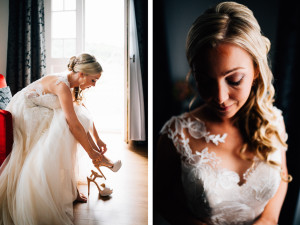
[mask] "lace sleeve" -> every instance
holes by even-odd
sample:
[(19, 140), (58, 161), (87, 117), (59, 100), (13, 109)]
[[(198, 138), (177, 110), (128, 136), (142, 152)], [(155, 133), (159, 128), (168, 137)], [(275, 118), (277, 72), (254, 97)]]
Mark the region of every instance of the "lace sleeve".
[[(282, 138), (284, 142), (286, 142), (288, 138), (288, 134), (286, 132), (285, 128), (284, 119), (282, 113), (282, 111), (276, 107), (274, 107), (274, 112), (276, 116), (275, 125), (275, 126), (279, 128), (278, 129), (279, 133)], [(287, 151), (287, 148), (281, 148), (286, 151)]]
[(177, 151), (181, 156), (183, 158), (186, 160), (190, 159), (192, 156), (192, 150), (190, 149), (189, 142), (189, 138), (186, 138), (184, 134), (183, 130), (186, 126), (185, 127), (186, 124), (184, 118), (184, 114), (180, 116), (174, 116), (168, 121), (167, 121), (163, 127), (160, 132), (162, 134), (167, 134), (168, 138), (170, 138), (172, 141)]
[[(286, 142), (288, 138), (288, 135), (285, 130), (284, 119), (282, 115), (282, 111), (276, 107), (274, 107), (274, 113), (276, 117), (274, 124), (278, 129), (278, 131), (280, 135), (284, 142)], [(274, 138), (274, 142), (276, 142), (278, 146), (278, 150), (270, 154), (269, 153), (268, 159), (276, 162), (280, 164), (281, 164), (282, 158), (282, 154), (281, 156), (282, 151), (287, 151), (287, 147), (282, 146), (282, 145), (277, 138)]]
[(59, 76), (55, 84), (57, 85), (61, 83), (61, 82), (65, 83), (70, 89), (70, 84), (68, 80), (67, 76)]

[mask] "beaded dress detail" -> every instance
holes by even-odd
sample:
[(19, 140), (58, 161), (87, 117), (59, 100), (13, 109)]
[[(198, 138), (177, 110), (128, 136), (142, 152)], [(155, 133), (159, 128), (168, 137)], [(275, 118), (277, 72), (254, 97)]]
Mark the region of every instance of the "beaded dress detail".
[[(281, 180), (279, 168), (272, 167), (255, 157), (253, 164), (243, 175), (245, 182), (240, 186), (240, 176), (236, 172), (220, 167), (222, 159), (207, 147), (193, 151), (190, 147), (190, 138), (199, 139), (203, 138), (207, 144), (210, 142), (217, 146), (221, 143), (225, 143), (227, 134), (212, 134), (207, 130), (204, 122), (199, 120), (191, 119), (187, 113), (181, 115), (172, 117), (162, 128), (161, 133), (167, 135), (172, 141), (181, 158), (181, 178), (187, 201), (187, 205), (193, 215), (200, 219), (205, 219), (216, 225), (247, 225), (253, 224), (254, 220), (263, 212), (264, 208), (268, 202), (275, 194), (279, 186)], [(281, 162), (281, 150), (279, 149), (273, 153), (269, 157), (280, 164)], [(279, 110), (275, 108), (278, 113), (279, 121), (282, 117)]]
[[(73, 202), (77, 196), (77, 178), (75, 172), (76, 163), (77, 141), (71, 133), (57, 95), (45, 93), (41, 82), (41, 78), (15, 94), (8, 105), (6, 109), (12, 113), (13, 119), (13, 128), (14, 142), (12, 151), (8, 157), (0, 168), (0, 225), (11, 225), (15, 224), (32, 225), (37, 225), (41, 224), (48, 225), (68, 225), (73, 224)], [(86, 109), (82, 106), (74, 104), (74, 109), (77, 116), (84, 128), (86, 132), (91, 128), (92, 122)], [(66, 75), (55, 75), (55, 79), (56, 85), (64, 85), (71, 88)]]

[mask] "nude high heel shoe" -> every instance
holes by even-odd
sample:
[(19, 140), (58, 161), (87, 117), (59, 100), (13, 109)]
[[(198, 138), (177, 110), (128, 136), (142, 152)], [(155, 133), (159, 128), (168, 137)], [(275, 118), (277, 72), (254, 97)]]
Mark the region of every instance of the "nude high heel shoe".
[(110, 163), (108, 159), (103, 155), (102, 156), (102, 157), (97, 158), (99, 159), (95, 159), (92, 161), (94, 165), (102, 175), (105, 179), (106, 179), (104, 175), (100, 169), (101, 166), (104, 166), (108, 168), (114, 172), (116, 172), (121, 168), (122, 164), (120, 160), (119, 160), (114, 163)]
[(112, 194), (113, 190), (109, 188), (106, 187), (104, 183), (103, 183), (99, 186), (95, 180), (98, 176), (100, 178), (104, 177), (100, 175), (96, 172), (92, 170), (91, 169), (92, 175), (91, 173), (90, 177), (87, 177), (88, 187), (88, 196), (90, 192), (90, 182), (96, 183), (94, 184), (97, 186), (99, 193), (100, 196), (108, 196)]

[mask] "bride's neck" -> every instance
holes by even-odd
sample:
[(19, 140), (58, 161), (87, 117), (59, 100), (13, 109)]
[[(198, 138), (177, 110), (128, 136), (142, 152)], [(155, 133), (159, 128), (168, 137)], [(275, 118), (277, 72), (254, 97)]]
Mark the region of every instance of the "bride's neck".
[(70, 84), (70, 88), (78, 87), (79, 85), (79, 80), (78, 82), (79, 75), (78, 73), (72, 72), (68, 74), (67, 77)]

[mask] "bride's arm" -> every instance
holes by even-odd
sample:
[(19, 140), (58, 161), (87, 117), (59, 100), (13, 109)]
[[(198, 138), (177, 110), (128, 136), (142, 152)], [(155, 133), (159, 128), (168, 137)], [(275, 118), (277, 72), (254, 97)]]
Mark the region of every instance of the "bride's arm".
[[(288, 182), (281, 180), (281, 182), (277, 191), (274, 197), (269, 201), (260, 217), (254, 224), (255, 225), (277, 225), (281, 209), (282, 206), (285, 198), (288, 186)], [(287, 176), (288, 174), (286, 162), (286, 154), (284, 150), (282, 150), (282, 173)]]
[[(277, 225), (278, 223), (280, 213), (287, 191), (288, 187), (288, 183), (282, 179), (278, 189), (276, 193), (270, 201), (269, 201), (260, 217), (254, 224), (255, 225)], [(281, 150), (282, 165), (281, 166), (282, 171), (282, 175), (287, 177), (288, 177), (288, 172), (286, 160), (286, 152), (285, 150)], [(286, 134), (284, 122), (282, 117), (281, 124), (281, 133), (282, 139), (286, 139), (284, 137)]]
[(93, 135), (96, 141), (96, 142), (102, 153), (103, 155), (107, 150), (107, 148), (105, 143), (101, 140), (99, 136), (96, 128), (94, 122), (93, 125)]
[(61, 106), (66, 118), (66, 120), (69, 126), (69, 129), (76, 139), (82, 146), (88, 154), (91, 159), (95, 159), (100, 157), (100, 153), (95, 149), (93, 147), (90, 142), (87, 134), (79, 120), (75, 112), (72, 99), (72, 95), (69, 88), (63, 83), (59, 83), (61, 84), (51, 86), (49, 89), (51, 88), (51, 92), (57, 95), (59, 99)]
[[(96, 128), (94, 122), (93, 125), (93, 132), (92, 132), (94, 139), (92, 137), (90, 134), (91, 133), (88, 133), (88, 137), (90, 141), (93, 144), (91, 145), (95, 145), (94, 138), (95, 140), (97, 145), (96, 147), (103, 155), (107, 150), (107, 148), (105, 143), (101, 140), (99, 136)], [(82, 106), (86, 108), (86, 107), (83, 103)]]

